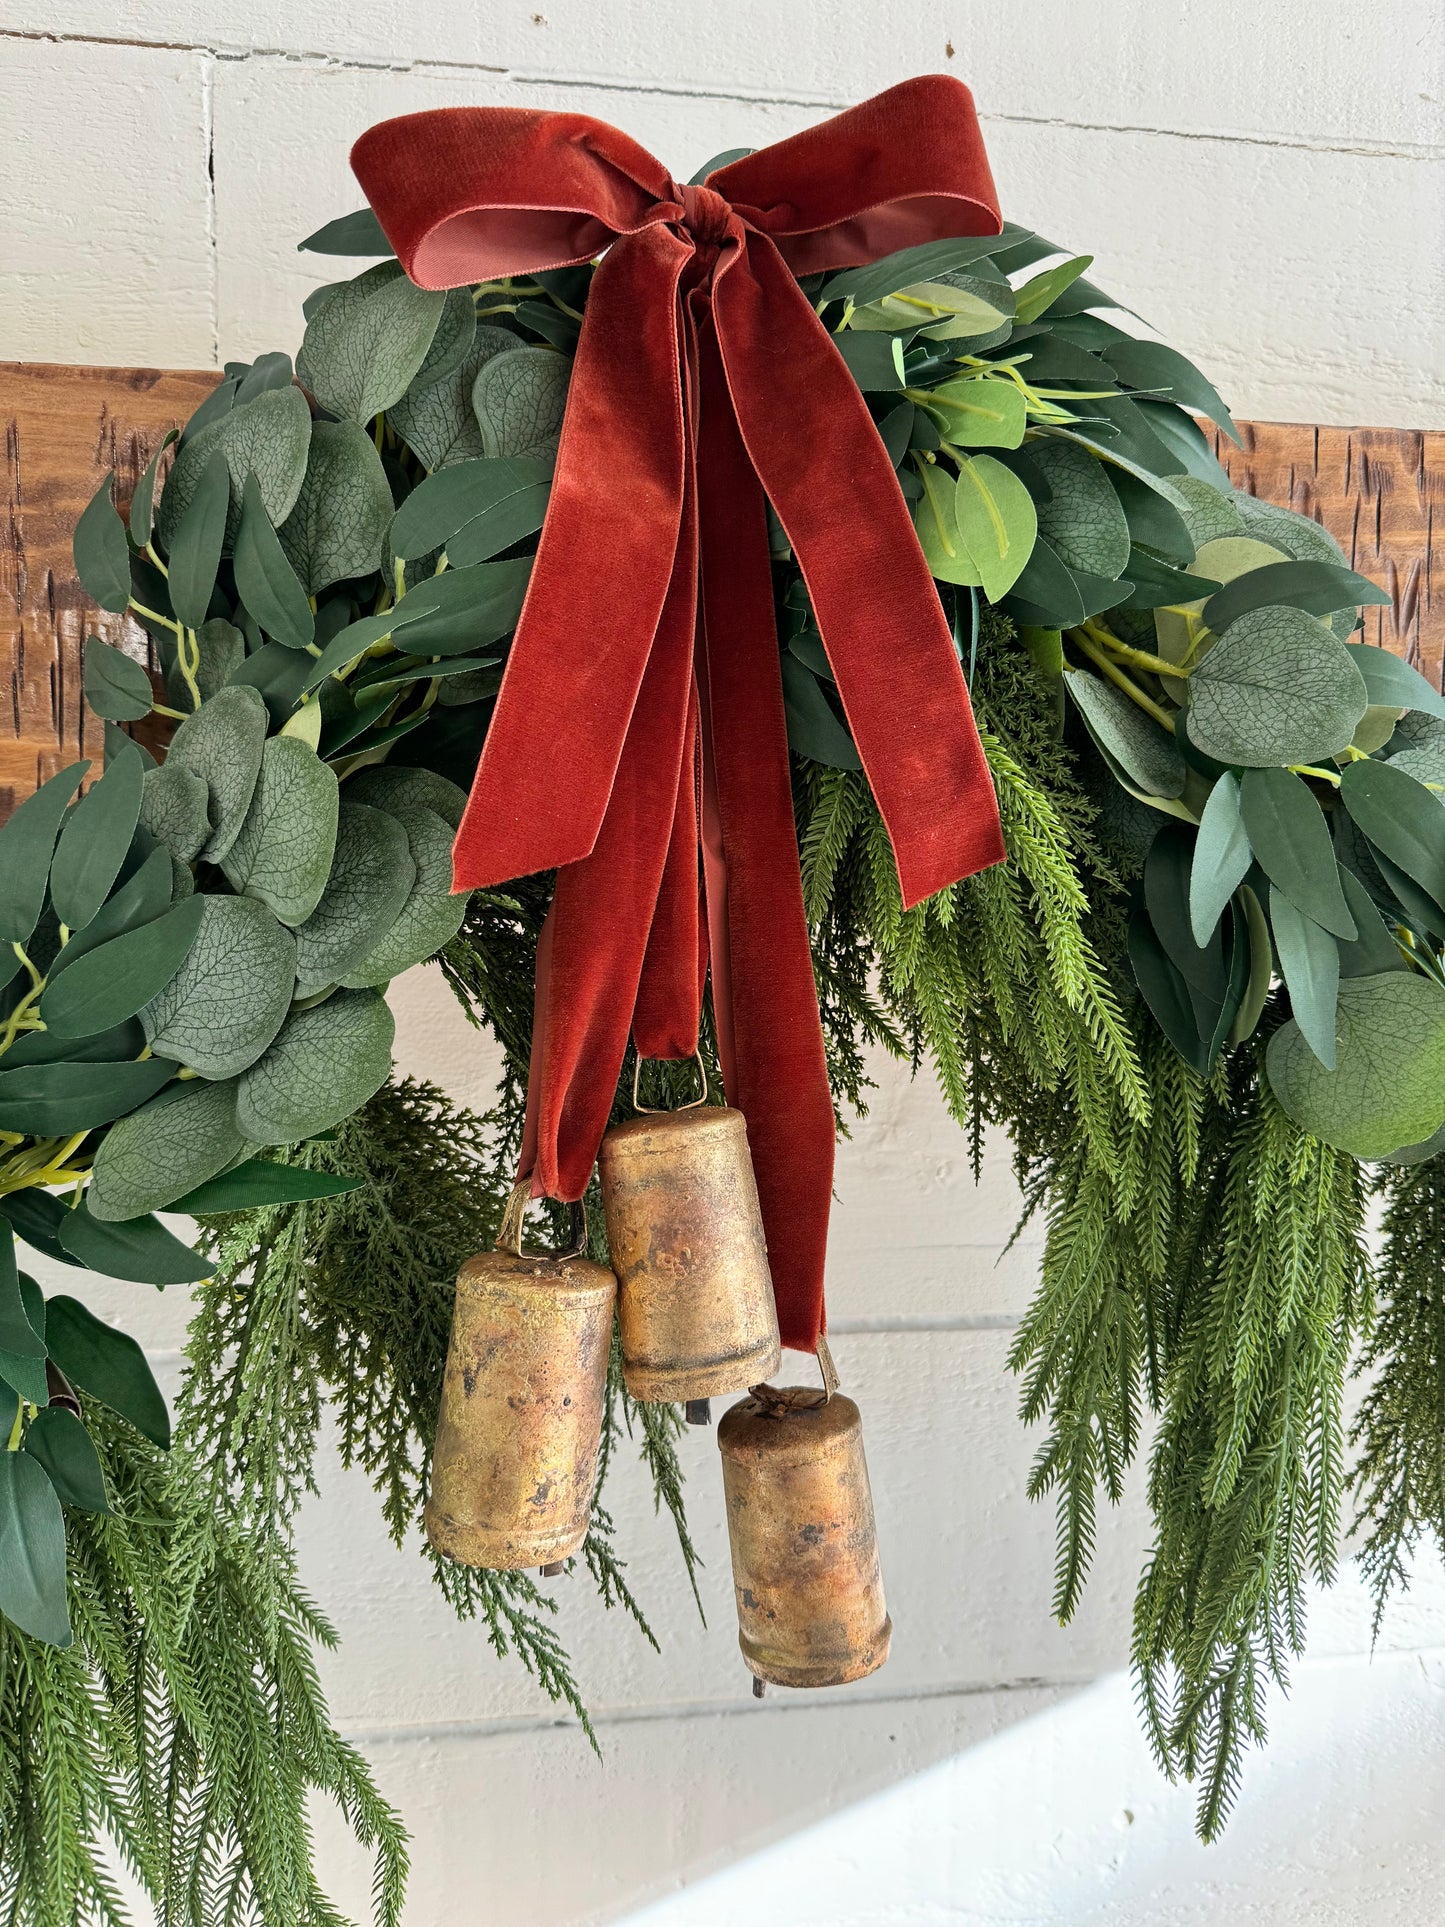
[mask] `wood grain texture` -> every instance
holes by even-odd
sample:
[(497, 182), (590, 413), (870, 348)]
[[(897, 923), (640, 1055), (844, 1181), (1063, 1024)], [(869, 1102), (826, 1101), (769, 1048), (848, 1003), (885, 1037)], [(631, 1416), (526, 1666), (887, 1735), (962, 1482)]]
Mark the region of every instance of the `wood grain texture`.
[[(0, 818), (47, 776), (79, 754), (99, 755), (101, 732), (81, 700), (80, 660), (85, 635), (95, 632), (147, 661), (148, 642), (136, 624), (94, 609), (76, 581), (71, 555), (73, 525), (108, 468), (116, 469), (122, 502), (167, 429), (183, 422), (217, 380), (215, 373), (0, 363), (0, 416), (5, 432), (4, 507), (0, 519), (0, 651), (10, 695), (0, 722)], [(1216, 437), (1220, 458), (1236, 485), (1314, 517), (1336, 537), (1355, 567), (1387, 589), (1392, 604), (1366, 611), (1366, 636), (1406, 656), (1439, 687), (1445, 658), (1445, 583), (1434, 591), (1432, 543), (1437, 512), (1445, 530), (1445, 433), (1245, 422), (1242, 449)]]
[(4, 425), (4, 503), (0, 510), (0, 650), (8, 696), (0, 729), (0, 819), (50, 774), (80, 755), (100, 756), (101, 728), (82, 703), (80, 668), (84, 637), (93, 632), (147, 661), (147, 640), (136, 624), (94, 608), (76, 580), (70, 547), (74, 523), (109, 469), (116, 469), (118, 497), (124, 502), (165, 431), (182, 423), (216, 383), (211, 373), (0, 363), (0, 420)]
[(1445, 656), (1445, 584), (1433, 582), (1433, 527), (1439, 514), (1445, 539), (1445, 431), (1327, 427), (1241, 422), (1242, 449), (1215, 435), (1218, 455), (1236, 487), (1312, 516), (1335, 536), (1353, 567), (1385, 588), (1393, 600), (1365, 610), (1365, 639), (1401, 653), (1439, 688)]

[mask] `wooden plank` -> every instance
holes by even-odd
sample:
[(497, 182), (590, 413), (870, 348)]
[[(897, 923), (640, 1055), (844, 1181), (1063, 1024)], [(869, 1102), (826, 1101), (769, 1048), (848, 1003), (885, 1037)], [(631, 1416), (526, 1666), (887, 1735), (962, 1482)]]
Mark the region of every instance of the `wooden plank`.
[[(84, 636), (95, 632), (147, 661), (148, 643), (136, 624), (93, 610), (75, 578), (70, 547), (74, 523), (108, 467), (116, 467), (123, 501), (166, 430), (183, 422), (218, 379), (212, 372), (0, 364), (0, 419), (5, 423), (5, 503), (0, 525), (0, 649), (11, 697), (0, 725), (0, 818), (49, 774), (80, 754), (99, 755), (99, 730), (81, 702), (79, 667)], [(1219, 454), (1236, 485), (1309, 514), (1334, 533), (1355, 567), (1391, 592), (1391, 606), (1366, 611), (1367, 636), (1403, 654), (1440, 686), (1445, 655), (1445, 592), (1434, 594), (1432, 544), (1437, 511), (1445, 529), (1445, 433), (1245, 422), (1242, 450), (1216, 437)]]
[(80, 662), (85, 634), (94, 633), (123, 646), (140, 660), (147, 660), (147, 641), (138, 625), (94, 609), (75, 578), (70, 541), (76, 520), (108, 469), (115, 468), (123, 502), (167, 429), (182, 424), (218, 380), (210, 373), (0, 363), (0, 414), (5, 436), (4, 504), (0, 514), (0, 656), (10, 693), (0, 731), (0, 820), (42, 780), (80, 755), (100, 756), (100, 729), (81, 700)]
[(1326, 427), (1242, 422), (1242, 449), (1215, 435), (1218, 454), (1236, 487), (1312, 516), (1334, 535), (1354, 568), (1387, 589), (1393, 602), (1365, 610), (1365, 639), (1401, 653), (1439, 688), (1445, 656), (1445, 584), (1438, 596), (1433, 581), (1433, 524), (1438, 513), (1445, 533), (1445, 431)]

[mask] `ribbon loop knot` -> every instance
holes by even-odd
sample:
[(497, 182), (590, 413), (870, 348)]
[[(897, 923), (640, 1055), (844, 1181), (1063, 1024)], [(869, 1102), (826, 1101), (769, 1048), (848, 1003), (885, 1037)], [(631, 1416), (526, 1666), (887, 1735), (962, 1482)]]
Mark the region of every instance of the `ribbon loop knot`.
[(997, 201), (968, 89), (947, 76), (920, 77), (683, 188), (638, 142), (590, 116), (469, 107), (406, 116), (371, 129), (353, 149), (353, 166), (403, 266), (421, 286), (443, 288), (600, 259), (587, 297), (545, 526), (453, 857), (459, 891), (556, 868), (556, 887), (541, 938), (522, 1168), (538, 1193), (576, 1201), (587, 1186), (631, 1033), (640, 1055), (680, 1058), (695, 1050), (708, 975), (726, 1097), (747, 1119), (784, 1343), (812, 1350), (818, 1339), (835, 1129), (799, 874), (766, 510), (771, 501), (805, 582), (852, 738), (892, 843), (908, 906), (1003, 856), (997, 808), (953, 640), (895, 473), (862, 394), (797, 278), (946, 237), (998, 232)]

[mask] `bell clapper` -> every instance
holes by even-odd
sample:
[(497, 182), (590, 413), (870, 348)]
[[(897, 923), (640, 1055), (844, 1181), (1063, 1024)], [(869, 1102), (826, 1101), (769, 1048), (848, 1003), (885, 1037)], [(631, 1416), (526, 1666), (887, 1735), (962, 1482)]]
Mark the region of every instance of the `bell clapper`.
[(684, 1413), (686, 1423), (691, 1426), (709, 1426), (712, 1421), (710, 1398), (688, 1400), (685, 1402)]
[(766, 1697), (766, 1684), (762, 1679), (754, 1676), (752, 1682), (752, 1696), (756, 1699), (760, 1700)]
[(549, 1578), (557, 1576), (563, 1573), (565, 1569), (566, 1560), (558, 1560), (543, 1565), (538, 1568), (540, 1578)]

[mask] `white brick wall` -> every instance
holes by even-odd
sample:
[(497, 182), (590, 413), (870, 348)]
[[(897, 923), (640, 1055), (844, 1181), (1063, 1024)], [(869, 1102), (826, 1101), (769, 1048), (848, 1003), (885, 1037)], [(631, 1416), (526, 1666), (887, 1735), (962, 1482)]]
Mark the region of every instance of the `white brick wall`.
[[(1124, 1668), (1132, 1587), (1148, 1532), (1139, 1496), (1102, 1524), (1096, 1574), (1076, 1625), (1061, 1633), (1047, 1617), (1052, 1520), (1022, 1496), (1033, 1443), (1019, 1428), (1004, 1360), (1011, 1326), (1032, 1290), (1036, 1245), (997, 1261), (1017, 1202), (999, 1146), (978, 1189), (932, 1090), (884, 1068), (873, 1114), (840, 1156), (830, 1282), (836, 1356), (863, 1409), (896, 1637), (890, 1666), (859, 1687), (753, 1702), (735, 1649), (714, 1436), (685, 1443), (708, 1626), (702, 1629), (639, 1466), (621, 1464), (612, 1496), (631, 1576), (664, 1642), (661, 1658), (577, 1581), (561, 1586), (562, 1623), (599, 1722), (603, 1767), (521, 1674), (449, 1617), (416, 1558), (388, 1546), (366, 1483), (329, 1460), (302, 1533), (306, 1576), (343, 1634), (325, 1673), (338, 1718), (361, 1739), (416, 1834), (411, 1920), (717, 1925), (738, 1917), (827, 1927), (1056, 1922), (1201, 1927), (1244, 1919), (1290, 1927), (1429, 1922), (1445, 1908), (1438, 1814), (1445, 1791), (1445, 1584), (1432, 1566), (1394, 1612), (1372, 1662), (1366, 1601), (1353, 1574), (1315, 1608), (1312, 1650), (1223, 1845), (1206, 1851), (1190, 1839), (1190, 1793), (1161, 1783), (1138, 1736)], [(684, 175), (719, 148), (768, 141), (912, 72), (945, 67), (974, 85), (1007, 211), (1098, 257), (1097, 277), (1205, 363), (1243, 414), (1437, 427), (1445, 418), (1445, 23), (1438, 8), (1391, 0), (1345, 19), (1294, 0), (1086, 0), (985, 7), (974, 0), (731, 0), (506, 0), (505, 4), (328, 0), (307, 11), (273, 0), (5, 0), (0, 9), (0, 358), (199, 365), (296, 341), (300, 296), (314, 279), (294, 240), (359, 200), (344, 159), (354, 135), (384, 115), (457, 101), (566, 105), (619, 121)], [(432, 974), (397, 986), (400, 1062), (484, 1103), (491, 1066)], [(96, 1282), (95, 1308), (126, 1322), (174, 1372), (185, 1300)], [(346, 1903), (364, 1915), (367, 1870), (330, 1816), (317, 1815), (324, 1860)]]

